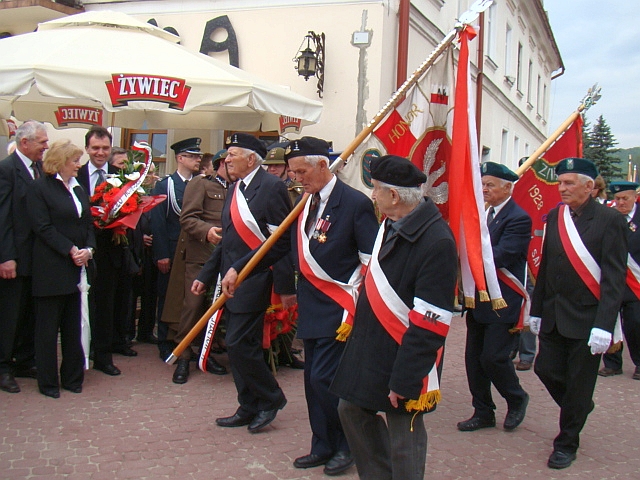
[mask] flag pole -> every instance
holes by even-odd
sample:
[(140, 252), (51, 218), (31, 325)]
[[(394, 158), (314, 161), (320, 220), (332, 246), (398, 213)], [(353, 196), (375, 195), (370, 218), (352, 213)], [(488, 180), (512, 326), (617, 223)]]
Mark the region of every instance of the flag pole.
[(528, 158), (515, 172), (518, 176), (522, 176), (527, 169), (533, 165), (538, 158), (542, 156), (557, 139), (566, 131), (582, 112), (587, 110), (598, 101), (601, 97), (600, 93), (601, 89), (596, 82), (590, 89), (582, 100), (580, 106), (572, 113), (566, 119), (543, 143), (536, 151), (531, 154)]
[[(357, 148), (397, 103), (404, 97), (407, 92), (435, 62), (439, 57), (454, 40), (458, 32), (466, 25), (474, 21), (481, 12), (485, 10), (492, 4), (493, 0), (478, 0), (470, 6), (469, 10), (461, 15), (456, 25), (443, 39), (429, 56), (414, 72), (393, 95), (370, 122), (343, 151), (341, 155), (332, 164), (330, 169), (333, 174), (342, 165), (348, 163), (344, 160), (349, 158)], [(306, 192), (296, 206), (262, 245), (239, 273), (236, 283), (236, 289), (262, 259), (275, 243), (297, 218), (302, 211), (310, 195)], [(206, 325), (214, 312), (223, 306), (227, 299), (226, 294), (221, 294), (173, 351), (171, 355), (164, 362), (172, 365)]]

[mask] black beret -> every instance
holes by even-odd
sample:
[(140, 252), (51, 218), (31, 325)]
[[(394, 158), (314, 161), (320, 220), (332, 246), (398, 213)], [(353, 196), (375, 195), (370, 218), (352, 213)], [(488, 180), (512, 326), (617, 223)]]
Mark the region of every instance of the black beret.
[(291, 141), (285, 149), (285, 160), (287, 161), (291, 158), (310, 155), (321, 155), (328, 158), (330, 154), (330, 144), (324, 140), (313, 137), (306, 136), (299, 139)]
[(371, 163), (371, 177), (376, 180), (383, 182), (390, 185), (402, 187), (416, 187), (426, 182), (427, 178), (425, 174), (416, 167), (415, 165), (405, 158), (392, 155), (386, 155), (377, 159), (373, 159)]
[(204, 155), (200, 148), (201, 139), (197, 137), (185, 139), (171, 145), (171, 149), (174, 150), (176, 155), (182, 153), (187, 153), (199, 155)]
[(232, 133), (226, 140), (226, 147), (238, 147), (248, 149), (254, 151), (264, 159), (267, 153), (266, 148), (263, 142), (255, 136), (243, 133)]
[(595, 180), (598, 175), (598, 171), (597, 168), (593, 162), (589, 160), (581, 158), (566, 158), (559, 162), (555, 169), (557, 176), (566, 173), (572, 173), (583, 174)]
[(640, 185), (638, 183), (626, 181), (617, 181), (610, 183), (610, 191), (615, 194), (624, 191), (633, 191), (635, 192)]
[(518, 175), (512, 171), (504, 165), (493, 162), (484, 162), (481, 166), (481, 176), (489, 175), (495, 177), (500, 178), (507, 181), (514, 182), (519, 179)]

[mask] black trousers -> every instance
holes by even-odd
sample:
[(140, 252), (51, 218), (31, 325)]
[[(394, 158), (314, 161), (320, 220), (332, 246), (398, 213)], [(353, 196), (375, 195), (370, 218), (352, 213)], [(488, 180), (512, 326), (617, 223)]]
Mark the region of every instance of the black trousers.
[(89, 292), (91, 328), (92, 334), (92, 345), (94, 352), (94, 363), (102, 366), (112, 364), (112, 351), (114, 332), (114, 319), (116, 303), (116, 293), (119, 281), (120, 269), (113, 266), (108, 258), (96, 256), (97, 273)]
[(35, 365), (35, 351), (34, 342), (35, 320), (33, 309), (33, 303), (31, 291), (31, 277), (19, 276), (13, 279), (0, 279), (0, 373), (11, 373), (14, 367), (21, 369), (31, 368)]
[(339, 397), (328, 391), (334, 376), (346, 343), (338, 341), (333, 337), (328, 338), (304, 339), (305, 363), (304, 372), (304, 380), (305, 394), (312, 433), (312, 440), (310, 453), (322, 456), (332, 455), (339, 451), (350, 451), (342, 426), (338, 412)]
[[(36, 320), (36, 333), (35, 337), (37, 376), (38, 385), (40, 389), (53, 389), (58, 390), (61, 382), (62, 386), (68, 388), (76, 388), (82, 386), (84, 375), (84, 353), (81, 342), (80, 292), (67, 295), (40, 297), (34, 297)], [(58, 333), (60, 331), (62, 359), (59, 379), (58, 374), (57, 345)]]
[(572, 339), (562, 336), (555, 327), (550, 333), (539, 332), (539, 352), (535, 361), (534, 370), (554, 400), (560, 407), (560, 432), (554, 441), (554, 449), (567, 453), (575, 453), (579, 446), (579, 434), (583, 427), (589, 414), (593, 408), (593, 397), (601, 355), (592, 355), (586, 339)]
[[(636, 367), (640, 367), (640, 301), (634, 301), (632, 302), (624, 302), (621, 309), (622, 323), (622, 328), (632, 361)], [(612, 354), (606, 354), (603, 356), (604, 366), (617, 370), (622, 368), (622, 349)]]
[(491, 394), (491, 383), (495, 386), (499, 393), (507, 402), (508, 408), (518, 408), (526, 397), (526, 392), (522, 389), (512, 361), (509, 357), (514, 345), (514, 337), (508, 330), (514, 325), (506, 323), (479, 323), (474, 319), (472, 309), (466, 315), (467, 332), (465, 352), (465, 363), (469, 388), (472, 395), (472, 404), (475, 410), (474, 415), (485, 418), (493, 416), (496, 407)]
[(227, 351), (231, 369), (238, 394), (238, 401), (240, 405), (238, 413), (244, 416), (254, 415), (259, 411), (270, 410), (278, 408), (285, 398), (283, 393), (264, 359), (262, 344), (264, 311), (258, 312), (240, 313), (228, 312), (226, 338)]

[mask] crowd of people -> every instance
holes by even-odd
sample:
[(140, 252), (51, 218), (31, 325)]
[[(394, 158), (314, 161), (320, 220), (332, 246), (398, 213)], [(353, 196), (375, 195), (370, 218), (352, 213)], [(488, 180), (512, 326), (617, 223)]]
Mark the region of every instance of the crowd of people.
[[(49, 145), (45, 125), (30, 120), (17, 128), (16, 150), (0, 163), (0, 329), (0, 389), (13, 394), (21, 391), (15, 377), (34, 377), (43, 396), (60, 398), (60, 388), (81, 394), (86, 360), (90, 355), (94, 369), (113, 376), (121, 374), (112, 355), (136, 356), (132, 341), (156, 344), (162, 361), (171, 356), (220, 292), (228, 298), (220, 313), (225, 332), (204, 340), (202, 334), (179, 352), (172, 378), (175, 384), (187, 383), (194, 359), (204, 371), (223, 376), (229, 372), (209, 353), (226, 352), (237, 393), (237, 411), (214, 421), (221, 428), (243, 427), (256, 434), (272, 423), (288, 401), (265, 357), (265, 312), (272, 307), (297, 311), (296, 337), (303, 343), (304, 361), (296, 356), (289, 336), (278, 345), (279, 364), (304, 369), (304, 387), (312, 436), (308, 454), (293, 460), (295, 469), (322, 467), (325, 475), (336, 476), (355, 465), (361, 479), (423, 479), (425, 474), (427, 438), (423, 415), (433, 411), (439, 401), (445, 342), (454, 310), (459, 266), (454, 236), (435, 203), (422, 194), (426, 175), (405, 158), (387, 154), (371, 162), (372, 200), (340, 180), (330, 169), (330, 143), (307, 136), (268, 148), (260, 139), (245, 133), (232, 133), (216, 155), (203, 153), (199, 138), (187, 138), (171, 145), (178, 169), (160, 181), (151, 168), (144, 183), (146, 190), (167, 200), (141, 216), (136, 228), (126, 231), (127, 242), (115, 242), (112, 230), (95, 226), (90, 207), (103, 183), (127, 166), (127, 151), (113, 147), (110, 132), (93, 126), (84, 137), (88, 163), (79, 165), (83, 150), (64, 139)], [(610, 185), (616, 208), (603, 205), (597, 169), (589, 160), (569, 157), (556, 166), (562, 204), (548, 213), (540, 270), (533, 289), (527, 275), (526, 262), (532, 219), (510, 196), (518, 176), (504, 165), (486, 161), (480, 168), (493, 261), (505, 305), (491, 305), (477, 292), (462, 310), (466, 320), (465, 366), (474, 414), (456, 425), (463, 433), (496, 426), (492, 384), (508, 406), (502, 429), (513, 432), (525, 419), (530, 397), (521, 387), (517, 372), (533, 369), (560, 408), (560, 430), (547, 465), (553, 469), (567, 468), (576, 458), (580, 432), (595, 405), (592, 399), (597, 377), (622, 374), (622, 355), (612, 347), (616, 322), (620, 320), (635, 369), (633, 379), (640, 379), (640, 223), (635, 182), (615, 182)], [(81, 283), (85, 276), (90, 286), (88, 302), (92, 336), (90, 352), (81, 343)], [(280, 235), (242, 283), (238, 275), (275, 231)], [(294, 207), (300, 212), (289, 226), (281, 226)], [(58, 363), (58, 337), (62, 359)], [(537, 334), (539, 349), (534, 361)]]

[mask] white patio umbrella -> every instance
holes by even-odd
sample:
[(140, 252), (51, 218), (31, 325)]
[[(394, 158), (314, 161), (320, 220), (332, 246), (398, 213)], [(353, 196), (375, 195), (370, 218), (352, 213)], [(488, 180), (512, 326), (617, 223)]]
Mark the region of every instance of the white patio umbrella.
[(48, 122), (58, 127), (97, 124), (130, 128), (164, 129), (169, 128), (255, 130), (281, 130), (281, 119), (299, 121), (300, 127), (318, 122), (323, 105), (318, 101), (309, 99), (203, 54), (191, 51), (177, 43), (179, 38), (163, 30), (119, 12), (100, 11), (83, 13), (39, 24), (37, 31), (0, 40), (0, 118), (9, 118), (12, 112), (19, 120), (34, 119)]
[(81, 293), (81, 342), (85, 358), (85, 369), (89, 369), (90, 342), (91, 338), (91, 331), (89, 317), (89, 306), (88, 293), (90, 289), (90, 285), (88, 282), (86, 267), (82, 265), (80, 282), (77, 286)]

